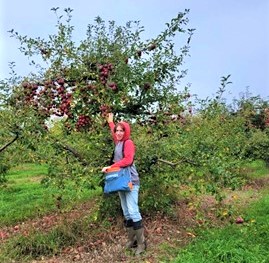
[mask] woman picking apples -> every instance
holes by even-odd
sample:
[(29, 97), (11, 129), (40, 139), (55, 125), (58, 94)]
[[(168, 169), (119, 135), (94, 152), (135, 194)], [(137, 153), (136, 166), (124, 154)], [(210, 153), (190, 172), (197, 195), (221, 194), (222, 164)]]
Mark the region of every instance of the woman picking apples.
[(109, 113), (107, 116), (107, 121), (109, 125), (115, 145), (114, 153), (114, 157), (110, 166), (107, 166), (102, 169), (102, 172), (107, 172), (109, 169), (119, 167), (129, 167), (131, 174), (131, 179), (133, 186), (131, 192), (123, 191), (118, 192), (119, 194), (121, 206), (123, 212), (124, 220), (124, 224), (126, 228), (128, 237), (128, 241), (126, 245), (127, 250), (128, 249), (136, 247), (135, 255), (139, 255), (145, 251), (146, 247), (146, 243), (144, 235), (144, 228), (142, 222), (142, 217), (139, 210), (138, 201), (139, 190), (140, 182), (138, 173), (134, 164), (135, 146), (133, 142), (130, 138), (131, 131), (130, 126), (127, 122), (121, 121), (115, 125), (113, 119), (113, 113)]

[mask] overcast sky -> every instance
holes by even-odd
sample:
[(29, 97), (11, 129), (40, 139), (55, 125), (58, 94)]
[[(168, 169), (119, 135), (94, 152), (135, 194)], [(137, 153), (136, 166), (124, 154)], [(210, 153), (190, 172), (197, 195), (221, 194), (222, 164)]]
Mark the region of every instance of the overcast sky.
[(104, 21), (113, 20), (120, 26), (131, 20), (139, 20), (140, 24), (144, 26), (146, 39), (156, 37), (165, 27), (165, 23), (177, 16), (178, 12), (182, 12), (186, 9), (190, 9), (189, 18), (189, 27), (196, 29), (191, 43), (190, 56), (185, 59), (184, 68), (188, 69), (188, 73), (181, 85), (191, 84), (190, 89), (191, 93), (197, 94), (199, 98), (211, 97), (219, 89), (221, 77), (231, 74), (232, 84), (228, 86), (225, 94), (226, 98), (237, 98), (248, 90), (253, 95), (259, 95), (265, 99), (269, 98), (269, 0), (154, 0), (106, 0), (100, 1), (90, 0), (0, 0), (0, 40), (0, 80), (9, 76), (8, 62), (16, 61), (16, 70), (19, 75), (26, 76), (30, 71), (27, 58), (19, 52), (19, 42), (9, 36), (8, 30), (13, 29), (21, 34), (30, 37), (41, 37), (46, 39), (48, 35), (55, 33), (56, 17), (50, 9), (54, 7), (59, 7), (63, 14), (63, 9), (69, 7), (73, 9), (72, 23), (75, 27), (75, 37), (79, 40), (83, 40), (86, 36), (87, 24), (93, 24), (95, 16), (100, 16)]

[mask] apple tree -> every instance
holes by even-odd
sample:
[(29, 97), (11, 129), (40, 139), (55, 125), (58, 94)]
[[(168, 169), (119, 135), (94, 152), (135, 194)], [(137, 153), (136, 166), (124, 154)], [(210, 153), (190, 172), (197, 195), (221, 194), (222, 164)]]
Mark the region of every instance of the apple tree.
[(167, 124), (180, 121), (182, 114), (186, 109), (190, 95), (187, 87), (179, 88), (181, 79), (185, 76), (186, 72), (183, 68), (184, 57), (189, 55), (190, 42), (194, 29), (187, 29), (189, 9), (181, 12), (169, 22), (165, 24), (163, 31), (158, 35), (145, 40), (142, 36), (146, 29), (137, 21), (130, 21), (122, 26), (116, 25), (115, 21), (106, 22), (99, 17), (95, 18), (94, 23), (88, 25), (85, 39), (78, 41), (73, 39), (74, 26), (72, 26), (72, 9), (68, 8), (64, 9), (64, 15), (58, 15), (59, 8), (51, 8), (57, 18), (56, 33), (48, 35), (47, 39), (24, 36), (12, 29), (9, 34), (20, 42), (20, 51), (29, 58), (30, 64), (35, 69), (28, 76), (20, 77), (13, 77), (12, 81), (6, 79), (4, 87), (9, 91), (4, 107), (12, 110), (11, 121), (20, 128), (20, 143), (32, 151), (33, 160), (49, 163), (50, 173), (47, 182), (56, 183), (62, 187), (69, 181), (86, 183), (91, 187), (95, 187), (98, 180), (95, 176), (109, 158), (112, 148), (105, 117), (108, 112), (114, 112), (116, 120), (125, 119), (141, 127), (147, 127), (158, 137), (162, 137), (167, 131)]
[[(72, 38), (74, 27), (70, 24), (72, 10), (68, 8), (64, 10), (67, 15), (66, 23), (61, 22), (62, 17), (58, 18), (57, 26), (58, 32), (54, 35), (49, 35), (48, 40), (38, 38), (34, 39), (20, 35), (12, 29), (10, 34), (21, 42), (20, 50), (27, 56), (31, 58), (38, 54), (47, 67), (43, 68), (32, 60), (31, 63), (40, 69), (39, 73), (31, 78), (25, 78), (14, 92), (23, 103), (35, 110), (44, 121), (51, 116), (65, 117), (66, 127), (74, 131), (85, 131), (94, 130), (103, 124), (105, 115), (111, 111), (125, 118), (132, 118), (143, 121), (147, 121), (151, 118), (163, 118), (164, 113), (168, 115), (179, 114), (182, 110), (180, 99), (186, 95), (184, 91), (180, 94), (177, 89), (180, 79), (186, 74), (180, 67), (183, 62), (183, 58), (189, 53), (189, 43), (193, 30), (185, 28), (188, 21), (186, 17), (188, 10), (183, 13), (179, 13), (177, 17), (166, 24), (166, 29), (156, 37), (142, 42), (141, 34), (145, 31), (138, 21), (129, 22), (124, 26), (117, 26), (114, 21), (109, 21), (108, 26), (99, 16), (95, 20), (95, 24), (87, 27), (86, 39), (77, 44)], [(180, 48), (174, 41), (178, 33), (187, 33), (188, 37), (185, 44)], [(51, 9), (57, 14), (58, 8)]]

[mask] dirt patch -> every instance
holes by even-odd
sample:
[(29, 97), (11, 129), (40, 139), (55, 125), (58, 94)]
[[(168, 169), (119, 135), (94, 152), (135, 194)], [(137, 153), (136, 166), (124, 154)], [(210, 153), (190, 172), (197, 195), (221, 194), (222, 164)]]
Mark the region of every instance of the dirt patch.
[(265, 176), (263, 177), (257, 178), (253, 180), (251, 180), (248, 184), (244, 186), (243, 190), (249, 189), (249, 188), (253, 189), (257, 189), (258, 190), (265, 187), (269, 186), (269, 176)]
[(63, 249), (60, 254), (50, 258), (46, 258), (32, 261), (32, 263), (65, 263), (78, 262), (82, 263), (101, 262), (124, 262), (128, 263), (135, 262), (146, 262), (151, 263), (160, 262), (161, 258), (166, 261), (174, 259), (179, 248), (184, 246), (197, 237), (197, 233), (192, 230), (196, 227), (202, 227), (206, 222), (200, 219), (199, 215), (203, 211), (207, 211), (206, 221), (216, 226), (220, 221), (222, 225), (224, 221), (220, 219), (210, 210), (215, 206), (216, 202), (211, 197), (205, 196), (201, 202), (201, 209), (200, 213), (188, 200), (182, 200), (176, 204), (175, 214), (169, 217), (160, 215), (152, 217), (144, 217), (145, 235), (147, 242), (147, 252), (138, 258), (134, 256), (134, 251), (125, 251), (125, 245), (127, 238), (122, 222), (122, 217), (113, 222), (111, 228), (103, 228), (97, 224), (90, 224), (87, 232), (92, 233), (98, 232), (100, 234), (90, 234), (77, 245)]
[(44, 233), (50, 231), (54, 227), (63, 224), (67, 224), (72, 222), (85, 216), (88, 216), (95, 207), (97, 201), (93, 199), (93, 200), (86, 202), (81, 204), (69, 211), (65, 212), (54, 212), (53, 214), (49, 214), (42, 217), (29, 220), (25, 221), (14, 226), (4, 227), (0, 228), (0, 244), (4, 242), (8, 239), (17, 235), (22, 235), (27, 236), (32, 233), (37, 231), (44, 232)]
[[(138, 258), (134, 256), (134, 251), (130, 250), (130, 251), (125, 250), (125, 244), (127, 241), (127, 237), (120, 217), (110, 229), (103, 229), (99, 235), (89, 235), (88, 238), (75, 246), (65, 248), (60, 254), (51, 258), (45, 258), (32, 261), (32, 263), (64, 263), (79, 262), (83, 263), (108, 262), (159, 262), (160, 256), (167, 260), (175, 257), (175, 254), (171, 253), (171, 249), (167, 250), (159, 249), (163, 247), (171, 248), (176, 247), (181, 247), (187, 243), (192, 239), (196, 237), (196, 234), (188, 231), (183, 223), (178, 220), (158, 215), (153, 218), (144, 218), (145, 234), (147, 242), (147, 252)], [(100, 226), (93, 224), (88, 227), (93, 229), (99, 227), (98, 232), (100, 232)], [(186, 211), (188, 215), (193, 214), (188, 211)], [(184, 217), (187, 221), (187, 216)]]
[(38, 176), (36, 176), (29, 178), (29, 181), (32, 182), (41, 182), (44, 178), (44, 176), (42, 175)]

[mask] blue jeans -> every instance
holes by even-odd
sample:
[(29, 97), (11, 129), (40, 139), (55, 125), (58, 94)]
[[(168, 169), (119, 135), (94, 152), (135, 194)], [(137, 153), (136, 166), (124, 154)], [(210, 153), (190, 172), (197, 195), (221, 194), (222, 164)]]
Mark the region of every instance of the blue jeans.
[(132, 219), (134, 223), (135, 222), (141, 221), (142, 219), (140, 212), (139, 213), (138, 201), (139, 185), (134, 185), (132, 191), (128, 192), (119, 192), (120, 202), (121, 200), (121, 205), (123, 212), (124, 218), (127, 220)]

